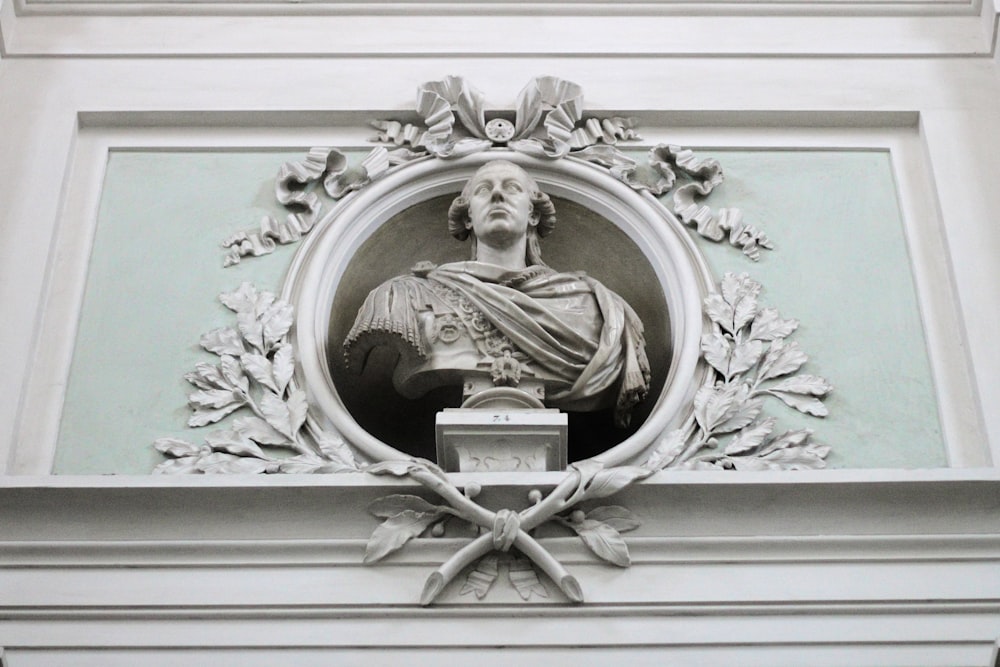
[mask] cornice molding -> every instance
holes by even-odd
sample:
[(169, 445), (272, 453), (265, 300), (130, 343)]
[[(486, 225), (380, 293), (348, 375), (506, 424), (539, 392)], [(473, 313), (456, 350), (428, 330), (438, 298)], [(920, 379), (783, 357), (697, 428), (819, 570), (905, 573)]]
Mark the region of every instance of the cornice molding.
[[(728, 57), (986, 57), (992, 53), (995, 10), (989, 3), (903, 0), (801, 3), (646, 4), (613, 5), (543, 5), (551, 11), (539, 18), (535, 4), (528, 15), (522, 5), (490, 3), (463, 6), (465, 13), (449, 11), (450, 3), (414, 6), (380, 5), (377, 13), (368, 7), (330, 2), (277, 5), (273, 3), (130, 2), (36, 1), (16, 3), (1, 19), (7, 57), (149, 57), (192, 56), (216, 58), (243, 57), (532, 57)], [(451, 36), (446, 40), (413, 37), (446, 31)]]
[[(790, 602), (786, 604), (645, 604), (586, 607), (535, 607), (521, 618), (507, 606), (483, 607), (462, 606), (414, 610), (405, 607), (309, 606), (214, 607), (174, 609), (155, 607), (75, 610), (31, 609), (5, 613), (22, 638), (17, 648), (18, 656), (72, 646), (75, 650), (128, 648), (127, 660), (86, 664), (134, 664), (139, 656), (163, 656), (157, 664), (180, 664), (165, 657), (205, 660), (214, 648), (223, 661), (240, 651), (243, 664), (261, 665), (295, 657), (295, 649), (377, 649), (371, 660), (397, 657), (417, 665), (435, 664), (421, 657), (436, 649), (493, 648), (501, 640), (508, 656), (515, 649), (542, 649), (550, 660), (568, 657), (564, 651), (582, 647), (619, 647), (639, 651), (676, 649), (690, 659), (692, 649), (707, 651), (696, 664), (714, 665), (733, 664), (723, 656), (740, 658), (743, 664), (878, 665), (985, 665), (995, 650), (997, 604), (924, 602), (890, 603), (872, 601), (845, 603)], [(280, 655), (262, 656), (256, 653), (280, 645)], [(544, 633), (525, 629), (527, 623), (545, 625)], [(329, 652), (324, 663), (313, 661), (303, 664), (327, 664), (339, 656)], [(447, 623), (448, 632), (433, 632)], [(39, 664), (68, 664), (57, 660)], [(392, 633), (385, 628), (394, 621)]]
[[(393, 493), (423, 493), (419, 484), (404, 479), (375, 477), (365, 473), (344, 473), (335, 475), (284, 476), (0, 477), (0, 545), (17, 549), (50, 543), (109, 543), (113, 553), (124, 540), (141, 552), (140, 541), (182, 550), (191, 544), (223, 545), (222, 553), (255, 543), (274, 543), (302, 550), (295, 540), (365, 540), (378, 521), (360, 510), (376, 498)], [(741, 472), (661, 472), (620, 492), (614, 502), (635, 509), (644, 524), (627, 539), (722, 539), (789, 540), (784, 548), (793, 548), (802, 538), (848, 538), (816, 542), (831, 547), (874, 536), (923, 544), (918, 537), (1000, 536), (1000, 469), (944, 469), (905, 471), (861, 470)], [(448, 476), (459, 487), (475, 478), (482, 484), (481, 501), (485, 506), (526, 506), (529, 489), (551, 489), (563, 477), (562, 473), (496, 473), (488, 479), (460, 473)], [(254, 523), (240, 519), (253, 515)]]
[(642, 0), (620, 3), (608, 2), (552, 1), (535, 3), (506, 0), (474, 0), (467, 2), (440, 0), (376, 3), (345, 0), (320, 0), (305, 5), (291, 6), (269, 0), (243, 0), (236, 2), (221, 2), (217, 0), (13, 0), (14, 11), (20, 16), (44, 14), (53, 15), (234, 15), (238, 16), (293, 15), (326, 16), (403, 16), (452, 17), (486, 15), (497, 17), (536, 18), (540, 16), (571, 16), (613, 18), (640, 16), (732, 16), (775, 15), (786, 16), (955, 15), (978, 14), (983, 5), (983, 0), (752, 0), (721, 0), (698, 3), (687, 0)]
[[(627, 538), (634, 566), (649, 565), (684, 564), (839, 563), (915, 563), (938, 560), (953, 562), (983, 562), (1000, 564), (1000, 534), (917, 535), (823, 535), (817, 536), (647, 537)], [(255, 540), (117, 540), (13, 541), (0, 543), (0, 568), (58, 569), (86, 567), (90, 568), (251, 567), (290, 567), (314, 565), (360, 566), (367, 539), (275, 539), (263, 538)], [(468, 540), (445, 538), (422, 538), (391, 558), (396, 566), (424, 566), (444, 559)], [(595, 565), (594, 557), (581, 549), (575, 537), (551, 537), (538, 540), (562, 562), (575, 565)]]

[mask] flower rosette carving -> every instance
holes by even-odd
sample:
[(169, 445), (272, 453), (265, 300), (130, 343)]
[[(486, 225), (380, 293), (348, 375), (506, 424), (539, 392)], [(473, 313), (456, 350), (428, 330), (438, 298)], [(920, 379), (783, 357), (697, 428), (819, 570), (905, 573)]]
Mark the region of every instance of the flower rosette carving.
[[(201, 347), (219, 357), (219, 364), (201, 362), (183, 378), (196, 388), (187, 398), (193, 412), (188, 421), (188, 427), (198, 428), (217, 423), (231, 415), (235, 416), (228, 428), (208, 433), (202, 446), (174, 438), (159, 438), (153, 445), (169, 459), (153, 469), (157, 473), (324, 473), (358, 469), (352, 450), (339, 437), (305, 426), (309, 418), (306, 392), (293, 385), (295, 354), (288, 335), (293, 323), (293, 306), (269, 293), (244, 282), (237, 290), (220, 295), (220, 301), (236, 315), (236, 326), (221, 327), (204, 334), (200, 341)], [(268, 453), (272, 448), (284, 452), (284, 456)]]

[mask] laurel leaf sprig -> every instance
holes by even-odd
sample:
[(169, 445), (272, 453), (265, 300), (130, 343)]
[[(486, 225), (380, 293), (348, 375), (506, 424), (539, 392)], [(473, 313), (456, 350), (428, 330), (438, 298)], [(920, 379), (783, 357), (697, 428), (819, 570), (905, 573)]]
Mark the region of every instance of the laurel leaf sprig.
[[(811, 440), (812, 430), (804, 429), (772, 434), (776, 420), (763, 414), (764, 400), (769, 397), (776, 398), (790, 408), (815, 417), (826, 417), (828, 410), (822, 399), (834, 389), (825, 378), (799, 371), (809, 359), (796, 342), (785, 341), (798, 328), (798, 320), (783, 318), (774, 308), (762, 308), (759, 303), (761, 285), (744, 274), (725, 273), (717, 292), (704, 299), (704, 309), (714, 328), (701, 338), (702, 358), (714, 371), (711, 378), (695, 395), (693, 415), (685, 426), (665, 435), (643, 466), (647, 468), (766, 470), (811, 469), (824, 467), (830, 447)], [(722, 437), (730, 438), (719, 452)]]
[[(338, 437), (320, 432), (312, 443), (304, 435), (308, 406), (305, 392), (292, 384), (296, 356), (289, 335), (295, 317), (290, 304), (245, 282), (236, 290), (220, 295), (220, 301), (236, 315), (236, 325), (218, 328), (202, 335), (200, 343), (203, 348), (219, 357), (219, 364), (199, 363), (184, 377), (196, 389), (187, 398), (193, 412), (188, 421), (188, 427), (200, 428), (238, 414), (229, 424), (229, 428), (210, 432), (201, 446), (177, 438), (160, 438), (154, 442), (155, 448), (169, 458), (154, 469), (154, 473), (323, 473), (357, 470), (358, 466), (349, 448)], [(288, 453), (277, 455), (268, 452), (271, 448)]]

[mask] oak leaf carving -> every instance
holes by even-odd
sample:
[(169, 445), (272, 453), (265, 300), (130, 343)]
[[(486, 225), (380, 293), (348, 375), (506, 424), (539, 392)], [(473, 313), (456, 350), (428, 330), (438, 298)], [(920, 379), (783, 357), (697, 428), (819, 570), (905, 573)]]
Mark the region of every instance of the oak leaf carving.
[(375, 529), (368, 542), (364, 559), (364, 563), (369, 564), (377, 561), (398, 550), (410, 540), (418, 536), (444, 514), (440, 511), (426, 512), (419, 512), (412, 510), (405, 510), (386, 519)]
[(824, 417), (829, 414), (828, 409), (821, 401), (814, 397), (788, 392), (769, 389), (767, 393), (778, 398), (787, 405), (801, 412), (818, 417)]
[(784, 338), (792, 334), (798, 326), (798, 320), (792, 319), (782, 319), (778, 311), (773, 308), (764, 308), (758, 314), (751, 325), (749, 337), (753, 340), (771, 341)]
[(245, 416), (237, 418), (233, 421), (233, 429), (243, 436), (263, 445), (283, 445), (290, 442), (288, 436), (278, 431), (266, 421), (256, 416)]
[(187, 425), (191, 427), (202, 427), (219, 421), (244, 405), (240, 402), (235, 402), (218, 409), (196, 408), (194, 412), (187, 421)]
[(742, 430), (731, 440), (725, 449), (725, 454), (730, 455), (736, 455), (748, 453), (760, 446), (763, 442), (765, 437), (770, 434), (776, 421), (774, 418), (767, 418), (760, 422)]
[(607, 523), (591, 519), (585, 519), (579, 522), (568, 522), (569, 526), (577, 533), (584, 543), (595, 555), (608, 562), (620, 567), (627, 567), (631, 565), (630, 555), (626, 543), (617, 530)]
[(220, 300), (227, 308), (237, 313), (246, 312), (252, 312), (259, 298), (259, 294), (255, 286), (248, 282), (244, 282), (236, 290), (218, 295)]
[(770, 348), (761, 363), (758, 375), (759, 382), (780, 377), (795, 372), (809, 359), (800, 349), (797, 342), (785, 343), (780, 338), (771, 343)]
[(436, 506), (417, 496), (402, 494), (395, 494), (375, 499), (368, 507), (368, 512), (379, 518), (389, 518), (408, 510), (420, 513), (431, 513), (439, 511), (442, 507)]
[(334, 437), (324, 433), (318, 439), (318, 445), (323, 455), (329, 460), (336, 464), (340, 464), (347, 470), (358, 470), (358, 464), (350, 447), (340, 437)]
[(205, 439), (207, 445), (211, 447), (214, 451), (227, 453), (239, 456), (245, 456), (256, 457), (262, 459), (268, 458), (260, 448), (253, 442), (239, 433), (231, 430), (223, 430), (213, 432), (207, 435)]
[(646, 468), (635, 466), (620, 466), (598, 471), (587, 485), (581, 500), (586, 500), (610, 496), (618, 492), (635, 481), (648, 477), (653, 472)]
[(275, 384), (275, 389), (278, 394), (283, 394), (289, 384), (294, 372), (294, 366), (295, 360), (293, 347), (289, 344), (284, 344), (276, 347), (272, 364), (272, 372)]
[(641, 526), (641, 522), (633, 512), (622, 506), (603, 506), (592, 509), (584, 515), (586, 519), (596, 521), (607, 524), (620, 533), (631, 531), (636, 529)]
[(240, 361), (248, 374), (261, 385), (269, 389), (276, 394), (281, 394), (274, 379), (272, 365), (271, 361), (261, 354), (257, 353), (247, 353), (240, 356)]
[(187, 457), (196, 456), (203, 451), (203, 446), (197, 445), (175, 438), (158, 438), (154, 443), (154, 447), (159, 451), (169, 456), (178, 457)]
[(239, 332), (231, 327), (223, 327), (211, 331), (203, 335), (200, 340), (200, 344), (203, 348), (220, 356), (227, 355), (238, 357), (245, 353), (246, 349), (242, 338)]

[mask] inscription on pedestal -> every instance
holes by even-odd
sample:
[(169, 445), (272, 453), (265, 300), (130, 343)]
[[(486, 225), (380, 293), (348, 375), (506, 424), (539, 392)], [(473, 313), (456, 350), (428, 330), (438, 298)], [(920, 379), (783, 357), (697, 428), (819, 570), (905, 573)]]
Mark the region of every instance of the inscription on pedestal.
[(499, 410), (465, 408), (461, 409), (445, 409), (436, 415), (437, 461), (447, 472), (533, 472), (561, 470), (567, 466), (567, 415), (555, 409)]

